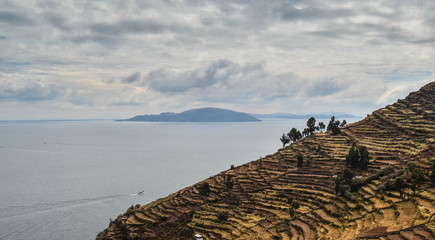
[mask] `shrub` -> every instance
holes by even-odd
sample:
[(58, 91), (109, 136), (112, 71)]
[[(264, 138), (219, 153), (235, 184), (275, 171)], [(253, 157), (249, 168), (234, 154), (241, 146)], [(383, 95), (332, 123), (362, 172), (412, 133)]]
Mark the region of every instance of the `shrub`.
[(303, 157), (302, 153), (298, 152), (296, 155), (297, 161), (297, 165), (299, 168), (303, 166), (303, 162), (304, 156)]
[(435, 161), (434, 161), (431, 168), (431, 173), (430, 177), (432, 184), (435, 184)]
[(229, 217), (229, 213), (226, 211), (218, 211), (217, 216), (219, 221), (226, 221)]
[(226, 200), (230, 205), (238, 205), (242, 202), (241, 201), (237, 194), (236, 195), (233, 191), (229, 191), (227, 195)]
[(411, 171), (412, 175), (411, 173), (411, 178), (417, 182), (421, 182), (425, 180), (425, 176), (422, 170), (418, 168), (413, 168)]
[(384, 168), (378, 172), (378, 177), (381, 177), (395, 172), (395, 170), (393, 166), (392, 165), (388, 165), (388, 166)]
[(364, 179), (352, 179), (350, 185), (350, 191), (353, 192), (357, 191), (358, 189), (366, 184), (366, 180)]
[(348, 168), (345, 168), (343, 173), (344, 177), (343, 175), (345, 182), (346, 180), (349, 184), (351, 180), (354, 176), (354, 175), (353, 171)]
[(199, 192), (200, 195), (207, 196), (209, 195), (211, 191), (210, 188), (209, 183), (205, 182), (203, 183), (196, 187), (196, 188)]
[(343, 193), (343, 196), (349, 200), (353, 201), (353, 203), (356, 199), (355, 197), (352, 193), (347, 190), (346, 189)]

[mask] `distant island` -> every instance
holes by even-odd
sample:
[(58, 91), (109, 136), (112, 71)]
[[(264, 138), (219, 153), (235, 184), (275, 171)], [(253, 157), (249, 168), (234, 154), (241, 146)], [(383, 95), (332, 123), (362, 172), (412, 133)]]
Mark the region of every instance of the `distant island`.
[(193, 109), (189, 110), (179, 113), (168, 112), (162, 113), (158, 115), (139, 115), (129, 119), (117, 120), (118, 121), (133, 121), (156, 122), (257, 122), (261, 120), (248, 114), (240, 112), (225, 109), (217, 108), (200, 108), (198, 109)]

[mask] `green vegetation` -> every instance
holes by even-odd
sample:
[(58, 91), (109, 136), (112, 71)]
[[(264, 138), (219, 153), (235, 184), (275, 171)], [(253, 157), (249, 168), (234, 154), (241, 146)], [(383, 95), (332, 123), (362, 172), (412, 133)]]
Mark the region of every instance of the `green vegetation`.
[(281, 143), (282, 141), (283, 146), (284, 148), (286, 144), (290, 143), (290, 139), (287, 135), (283, 133), (282, 137), (280, 139)]
[(327, 127), (327, 131), (329, 131), (333, 134), (331, 135), (337, 135), (341, 133), (339, 132), (341, 132), (339, 127), (340, 125), (340, 121), (336, 120), (335, 121), (335, 116), (332, 116), (330, 121)]
[(367, 170), (369, 161), (369, 154), (367, 148), (364, 146), (359, 146), (355, 143), (353, 143), (351, 149), (350, 149), (348, 154), (346, 157), (346, 166), (355, 169)]
[(217, 216), (220, 222), (221, 221), (226, 221), (229, 217), (229, 213), (226, 211), (219, 211), (217, 214)]
[(196, 187), (200, 195), (204, 196), (208, 196), (211, 192), (209, 183), (207, 182), (203, 182), (203, 183)]
[(309, 135), (313, 134), (318, 128), (316, 128), (315, 123), (316, 123), (316, 119), (313, 117), (312, 117), (308, 119), (307, 124), (307, 131)]
[(435, 185), (435, 160), (432, 164), (431, 171), (430, 180), (431, 178), (432, 185)]
[[(324, 131), (326, 126), (323, 122), (319, 122), (317, 126), (316, 125), (316, 120), (314, 117), (310, 117), (307, 121), (307, 128), (306, 128), (301, 132), (295, 128), (292, 128), (287, 134), (283, 133), (283, 134), (280, 138), (280, 140), (283, 145), (284, 148), (286, 144), (287, 144), (298, 141), (298, 140), (303, 138), (304, 137), (309, 136), (315, 133), (316, 132), (322, 132)], [(328, 125), (327, 131), (331, 131), (332, 135), (338, 135), (340, 132), (340, 127), (344, 127), (347, 123), (345, 119), (344, 121), (340, 123), (340, 121), (335, 121), (335, 117), (333, 116), (332, 115), (330, 123)]]
[(295, 128), (292, 128), (290, 132), (287, 135), (290, 140), (290, 141), (295, 142), (300, 139), (302, 138), (302, 134)]
[(296, 155), (297, 163), (297, 165), (300, 169), (303, 165), (303, 163), (304, 157), (302, 153), (298, 152)]

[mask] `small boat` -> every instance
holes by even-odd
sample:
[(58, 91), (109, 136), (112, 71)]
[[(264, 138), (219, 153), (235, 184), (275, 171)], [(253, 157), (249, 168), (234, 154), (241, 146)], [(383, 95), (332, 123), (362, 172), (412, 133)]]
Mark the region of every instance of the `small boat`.
[(141, 195), (144, 193), (143, 189), (142, 191), (140, 191), (136, 194)]

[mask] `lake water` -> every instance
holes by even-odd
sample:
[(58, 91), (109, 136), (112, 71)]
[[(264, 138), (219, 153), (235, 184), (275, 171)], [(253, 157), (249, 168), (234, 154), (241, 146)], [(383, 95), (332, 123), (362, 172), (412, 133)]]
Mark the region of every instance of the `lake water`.
[[(108, 226), (110, 218), (115, 218), (130, 206), (138, 203), (142, 205), (167, 195), (227, 169), (233, 164), (240, 165), (274, 152), (282, 146), (279, 137), (293, 127), (303, 129), (307, 120), (266, 120), (262, 122), (230, 123), (168, 123), (116, 122), (108, 121), (42, 121), (0, 122), (0, 240), (20, 240), (95, 239), (96, 234)], [(144, 195), (135, 194), (143, 190)]]

